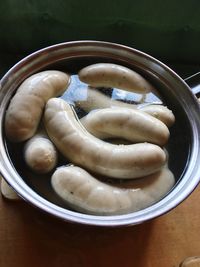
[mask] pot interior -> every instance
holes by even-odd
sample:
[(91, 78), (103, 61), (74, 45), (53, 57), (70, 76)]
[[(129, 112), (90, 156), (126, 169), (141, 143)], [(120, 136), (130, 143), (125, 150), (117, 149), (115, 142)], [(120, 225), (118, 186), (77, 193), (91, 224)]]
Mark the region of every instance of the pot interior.
[[(137, 61), (134, 62), (106, 55), (106, 56), (103, 55), (98, 57), (93, 55), (81, 56), (57, 60), (55, 63), (51, 63), (44, 67), (40, 68), (36, 72), (49, 69), (55, 69), (64, 71), (73, 75), (76, 75), (79, 70), (84, 67), (91, 64), (101, 62), (117, 63), (128, 67), (138, 72), (151, 82), (158, 91), (159, 93), (159, 97), (166, 106), (173, 111), (177, 122), (170, 128), (170, 138), (166, 148), (169, 154), (169, 168), (174, 174), (176, 181), (176, 185), (181, 179), (182, 175), (183, 175), (190, 157), (192, 138), (191, 129), (188, 116), (174, 90), (168, 82), (164, 72), (162, 75), (158, 75), (154, 69), (149, 67), (145, 67)], [(23, 143), (17, 144), (10, 143), (8, 140), (4, 139), (5, 144), (8, 156), (16, 172), (20, 175), (27, 185), (43, 198), (61, 207), (66, 208), (66, 204), (55, 194), (51, 187), (50, 181), (51, 173), (45, 175), (33, 174), (26, 165), (23, 158)], [(78, 116), (81, 117), (86, 113), (79, 108), (75, 106)], [(104, 90), (104, 94), (111, 96), (112, 90)], [(60, 157), (58, 166), (67, 163)], [(123, 101), (132, 102), (125, 98)], [(13, 92), (18, 88), (14, 88)]]

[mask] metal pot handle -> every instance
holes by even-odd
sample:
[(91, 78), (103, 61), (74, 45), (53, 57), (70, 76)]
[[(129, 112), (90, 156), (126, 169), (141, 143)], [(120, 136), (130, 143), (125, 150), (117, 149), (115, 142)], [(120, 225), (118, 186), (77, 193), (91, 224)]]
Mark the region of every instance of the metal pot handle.
[(196, 95), (196, 96), (199, 100), (200, 96), (200, 72), (198, 72), (194, 74), (184, 79), (184, 80), (190, 87), (194, 95)]

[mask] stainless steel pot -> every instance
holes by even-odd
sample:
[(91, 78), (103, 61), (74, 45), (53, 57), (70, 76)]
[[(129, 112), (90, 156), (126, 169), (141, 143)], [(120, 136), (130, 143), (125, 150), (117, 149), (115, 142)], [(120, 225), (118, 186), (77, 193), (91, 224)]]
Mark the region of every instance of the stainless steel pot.
[[(194, 189), (198, 184), (200, 180), (200, 118), (199, 120), (200, 108), (198, 102), (186, 82), (167, 66), (154, 58), (138, 50), (117, 44), (97, 41), (78, 41), (58, 44), (38, 51), (23, 59), (7, 72), (1, 81), (0, 100), (0, 125), (1, 129), (0, 140), (0, 172), (5, 179), (21, 197), (36, 207), (50, 214), (65, 220), (73, 222), (91, 225), (108, 226), (117, 226), (138, 224), (164, 214), (175, 207), (187, 197)], [(37, 191), (35, 186), (28, 183), (27, 177), (22, 177), (13, 161), (4, 133), (4, 115), (8, 104), (12, 96), (21, 82), (33, 73), (46, 69), (61, 69), (73, 73), (77, 72), (82, 67), (94, 62), (112, 62), (127, 66), (136, 70), (152, 82), (157, 87), (162, 98), (167, 106), (173, 110), (176, 118), (176, 123), (171, 129), (171, 137), (168, 147), (170, 155), (169, 165), (176, 178), (176, 183), (172, 190), (162, 200), (151, 206), (143, 210), (125, 215), (113, 216), (98, 216), (88, 215), (72, 211), (62, 207), (52, 198)]]

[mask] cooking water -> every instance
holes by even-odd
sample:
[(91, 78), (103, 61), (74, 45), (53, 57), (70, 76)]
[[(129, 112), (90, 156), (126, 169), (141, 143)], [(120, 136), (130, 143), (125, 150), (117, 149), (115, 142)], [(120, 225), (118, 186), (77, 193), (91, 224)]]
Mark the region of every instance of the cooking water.
[[(161, 104), (163, 103), (160, 97), (151, 92), (147, 94), (141, 94), (130, 92), (123, 90), (115, 88), (100, 88), (99, 87), (98, 92), (101, 93), (106, 96), (111, 100), (110, 104), (112, 105), (112, 100), (116, 101), (120, 101), (131, 104), (138, 104), (138, 106), (142, 106), (150, 104)], [(82, 117), (84, 112), (82, 109), (82, 114), (79, 109), (85, 103), (89, 102), (88, 105), (92, 105), (91, 100), (89, 97), (90, 91), (88, 90), (97, 90), (96, 88), (91, 88), (86, 84), (80, 81), (78, 77), (78, 75), (72, 75), (71, 78), (71, 82), (69, 87), (68, 88), (62, 96), (63, 99), (70, 103), (76, 108), (77, 108), (77, 115)], [(95, 108), (100, 108), (101, 103), (99, 103), (99, 107)], [(98, 102), (98, 99), (96, 99), (96, 102)]]

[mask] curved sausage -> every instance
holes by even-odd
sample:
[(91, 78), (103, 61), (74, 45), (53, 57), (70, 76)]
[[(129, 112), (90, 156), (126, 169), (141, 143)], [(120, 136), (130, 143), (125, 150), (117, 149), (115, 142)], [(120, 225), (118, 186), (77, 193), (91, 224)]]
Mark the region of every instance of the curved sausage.
[(93, 87), (99, 87), (116, 88), (143, 94), (155, 90), (151, 84), (138, 73), (126, 67), (117, 64), (105, 63), (96, 63), (98, 64), (93, 64), (86, 67), (80, 70), (78, 74), (81, 81), (86, 83)]
[(56, 170), (52, 176), (51, 183), (54, 190), (69, 206), (77, 211), (90, 214), (99, 215), (110, 215), (123, 214), (137, 211), (145, 208), (153, 204), (158, 201), (167, 194), (174, 184), (175, 181), (172, 173), (166, 166), (158, 172), (147, 177), (132, 181), (130, 186), (127, 188), (120, 188), (115, 185), (110, 185), (100, 181), (95, 178), (82, 168), (71, 166), (61, 167)]
[(150, 105), (146, 105), (139, 107), (138, 108), (138, 109), (143, 111), (156, 118), (163, 122), (163, 123), (169, 127), (170, 127), (174, 124), (175, 120), (175, 117), (172, 111), (165, 106), (161, 105), (153, 104), (148, 104)]
[(169, 131), (166, 125), (159, 120), (144, 112), (137, 110), (130, 109), (126, 108), (106, 108), (104, 109), (96, 110), (91, 112), (84, 117), (80, 120), (84, 127), (92, 134), (97, 137), (101, 139), (120, 137), (132, 142), (148, 142), (160, 145), (164, 145), (168, 141), (169, 135)]
[(6, 135), (10, 141), (17, 142), (25, 141), (26, 140), (33, 136), (37, 129), (45, 104), (49, 98), (57, 96), (62, 94), (69, 84), (71, 78), (67, 74), (60, 71), (49, 70), (34, 74), (25, 80), (19, 87), (16, 93), (12, 99), (7, 110), (5, 118), (5, 129)]
[(99, 139), (88, 133), (78, 120), (76, 118), (69, 104), (64, 101), (63, 99), (53, 98), (47, 102), (44, 115), (44, 122), (48, 135), (61, 153), (70, 161), (87, 169), (103, 175), (119, 178), (133, 178), (139, 177), (153, 173), (157, 171), (165, 164), (166, 158), (166, 154), (159, 146), (148, 143), (141, 143), (130, 145), (118, 145), (110, 144)]
[(164, 106), (160, 104), (150, 104), (141, 106), (133, 104), (126, 103), (121, 101), (114, 100), (112, 99), (95, 89), (92, 89), (88, 87), (87, 92), (87, 97), (86, 101), (76, 101), (76, 105), (80, 107), (87, 112), (88, 112), (94, 109), (108, 108), (112, 107), (113, 108), (120, 107), (125, 108), (136, 109), (141, 110), (154, 117), (158, 119), (164, 123), (169, 127), (173, 125), (175, 121), (175, 117), (172, 111), (165, 106)]

